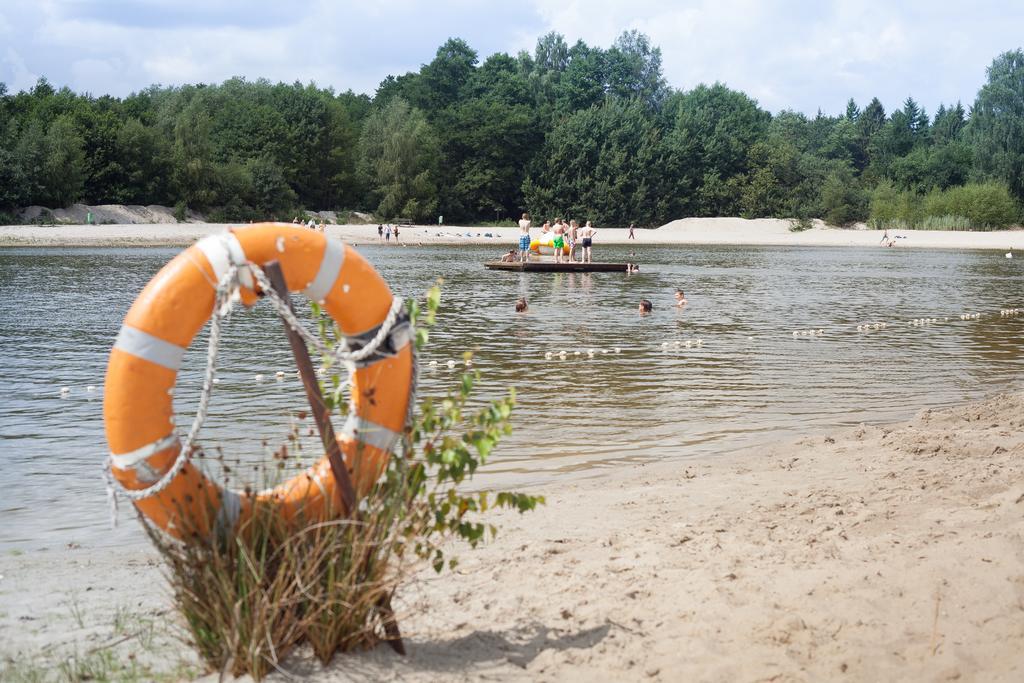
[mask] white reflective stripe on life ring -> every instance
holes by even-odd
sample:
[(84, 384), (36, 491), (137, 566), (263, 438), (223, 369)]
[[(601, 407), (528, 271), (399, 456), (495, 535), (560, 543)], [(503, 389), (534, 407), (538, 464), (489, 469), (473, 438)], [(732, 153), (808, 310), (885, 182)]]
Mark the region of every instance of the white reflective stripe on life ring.
[(119, 454), (110, 454), (111, 464), (119, 469), (133, 469), (141, 462), (155, 454), (166, 450), (179, 443), (180, 440), (177, 434), (173, 433), (165, 437), (127, 453)]
[(238, 267), (239, 281), (245, 288), (255, 289), (254, 281), (247, 265), (247, 257), (237, 237), (233, 233), (227, 232), (208, 236), (200, 240), (195, 246), (201, 250), (208, 260), (214, 272), (215, 284), (219, 282), (231, 263)]
[(164, 367), (175, 372), (179, 370), (186, 350), (185, 348), (161, 339), (136, 328), (123, 324), (114, 345), (114, 348)]
[(319, 302), (326, 298), (336, 282), (344, 261), (344, 243), (326, 237), (326, 248), (317, 273), (312, 282), (304, 289), (304, 293), (311, 301)]
[(376, 448), (384, 452), (390, 452), (398, 441), (402, 434), (350, 413), (341, 430), (341, 434), (349, 438)]

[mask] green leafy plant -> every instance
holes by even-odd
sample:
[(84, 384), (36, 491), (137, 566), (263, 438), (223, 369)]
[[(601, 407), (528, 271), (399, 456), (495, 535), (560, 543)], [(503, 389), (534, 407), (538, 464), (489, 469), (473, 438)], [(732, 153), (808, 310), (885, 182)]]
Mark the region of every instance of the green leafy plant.
[(794, 232), (801, 232), (813, 228), (813, 223), (812, 219), (806, 216), (790, 219), (789, 231)]
[[(457, 566), (457, 558), (446, 554), (452, 540), (461, 539), (473, 547), (498, 531), (485, 517), (490, 510), (503, 507), (525, 512), (544, 502), (543, 497), (508, 491), (465, 493), (461, 487), (489, 458), (502, 437), (509, 434), (515, 393), (473, 409), (469, 403), (480, 373), (469, 370), (444, 397), (424, 397), (397, 453), (390, 458), (384, 473), (349, 518), (331, 514), (285, 521), (273, 503), (263, 502), (245, 487), (253, 513), (228, 533), (176, 541), (144, 521), (148, 534), (162, 555), (176, 603), (193, 646), (210, 669), (239, 676), (247, 673), (258, 679), (277, 668), (295, 646), (306, 641), (324, 664), (338, 652), (371, 646), (388, 637), (390, 597), (425, 561), (437, 571)], [(417, 350), (425, 347), (441, 301), (440, 287), (430, 289), (423, 303), (409, 301), (408, 308)], [(324, 358), (327, 373), (321, 389), (330, 410), (343, 413), (348, 409), (347, 379)], [(274, 463), (263, 463), (264, 487), (278, 482), (298, 450), (285, 444), (275, 452)], [(312, 305), (321, 338), (330, 346), (340, 340), (340, 332), (317, 304)], [(289, 442), (297, 446), (298, 424), (293, 423)]]

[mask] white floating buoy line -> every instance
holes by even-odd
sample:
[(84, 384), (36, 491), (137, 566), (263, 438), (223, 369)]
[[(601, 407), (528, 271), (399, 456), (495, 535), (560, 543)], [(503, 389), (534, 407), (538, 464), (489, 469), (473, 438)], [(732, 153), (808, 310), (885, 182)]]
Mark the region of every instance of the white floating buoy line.
[(795, 330), (791, 333), (793, 337), (809, 336), (811, 337), (824, 335), (824, 331), (823, 327), (818, 329)]
[(1018, 308), (1012, 308), (1008, 309), (1000, 309), (1000, 317), (1014, 317), (1024, 313), (1024, 309)]
[(888, 327), (886, 322), (876, 322), (874, 323), (868, 323), (859, 325), (858, 324), (856, 328), (858, 332), (866, 332), (884, 329)]
[[(702, 347), (703, 341), (702, 339), (686, 339), (684, 340), (676, 340), (670, 344), (676, 348), (684, 347), (687, 348), (697, 347), (698, 348)], [(661, 344), (661, 349), (668, 349), (670, 345), (667, 341)], [(617, 347), (614, 349), (615, 353), (619, 353), (620, 349)]]

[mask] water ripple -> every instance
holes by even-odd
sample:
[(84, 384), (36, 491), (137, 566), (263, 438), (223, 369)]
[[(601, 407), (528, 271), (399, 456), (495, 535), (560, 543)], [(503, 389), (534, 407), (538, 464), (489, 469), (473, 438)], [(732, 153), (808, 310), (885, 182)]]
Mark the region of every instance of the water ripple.
[[(481, 484), (528, 485), (556, 476), (581, 476), (654, 458), (703, 457), (809, 430), (905, 418), (921, 407), (943, 406), (1023, 385), (1024, 316), (999, 317), (999, 309), (1024, 306), (1022, 264), (991, 252), (751, 247), (606, 247), (599, 258), (640, 262), (640, 274), (521, 274), (485, 271), (480, 264), (490, 253), (486, 247), (363, 248), (399, 295), (420, 296), (439, 276), (445, 279), (441, 319), (422, 362), (422, 391), (439, 396), (452, 386), (467, 348), (484, 377), (478, 399), (493, 398), (516, 386), (515, 431), (502, 445)], [(167, 249), (0, 250), (0, 330), (7, 384), (0, 410), (0, 481), (6, 494), (0, 506), (0, 548), (53, 546), (71, 541), (118, 544), (140, 541), (134, 521), (109, 531), (99, 466), (106, 453), (102, 421), (102, 387), (107, 355), (125, 312), (140, 289), (176, 251)], [(224, 337), (218, 385), (204, 439), (219, 444), (228, 463), (257, 460), (282, 441), (305, 403), (279, 323), (265, 304), (234, 315)], [(181, 371), (175, 401), (180, 425), (190, 422), (201, 380), (205, 335), (199, 335)], [(301, 444), (308, 458), (316, 457), (316, 440), (303, 423)], [(671, 306), (673, 289), (684, 287), (691, 303), (682, 311)], [(635, 307), (641, 297), (654, 301), (654, 313), (640, 318)], [(530, 301), (529, 314), (515, 315), (512, 303), (522, 295)], [(857, 332), (857, 324), (887, 322), (885, 329)], [(793, 336), (793, 330), (823, 329), (821, 336)], [(915, 327), (909, 320), (935, 317), (941, 322)], [(961, 313), (983, 313), (979, 320), (960, 320)]]

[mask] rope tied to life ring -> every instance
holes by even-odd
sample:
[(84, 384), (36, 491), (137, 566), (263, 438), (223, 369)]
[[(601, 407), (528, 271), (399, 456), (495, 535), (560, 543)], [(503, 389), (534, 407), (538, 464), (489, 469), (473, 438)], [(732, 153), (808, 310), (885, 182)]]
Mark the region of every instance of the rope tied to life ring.
[[(176, 432), (150, 446), (154, 453), (180, 442), (180, 449), (171, 467), (151, 485), (138, 489), (127, 488), (113, 476), (114, 456), (109, 454), (104, 463), (103, 471), (112, 527), (116, 527), (118, 520), (118, 497), (122, 496), (134, 503), (158, 495), (166, 489), (191, 459), (200, 432), (206, 419), (213, 389), (223, 321), (229, 317), (242, 283), (242, 267), (258, 283), (264, 296), (284, 322), (308, 344), (333, 363), (344, 366), (348, 374), (346, 384), (350, 385), (358, 363), (372, 357), (397, 332), (409, 333), (410, 325), (403, 314), (404, 299), (395, 295), (386, 316), (372, 337), (353, 350), (344, 335), (340, 335), (338, 341), (332, 349), (317, 335), (309, 331), (297, 317), (287, 302), (280, 297), (261, 267), (249, 260), (242, 266), (230, 264), (216, 285), (213, 311), (210, 320), (210, 330), (204, 379), (196, 414), (183, 441)], [(404, 421), (408, 424), (414, 409), (418, 375), (414, 353), (408, 404)], [(401, 444), (406, 450), (409, 446), (404, 439)]]

